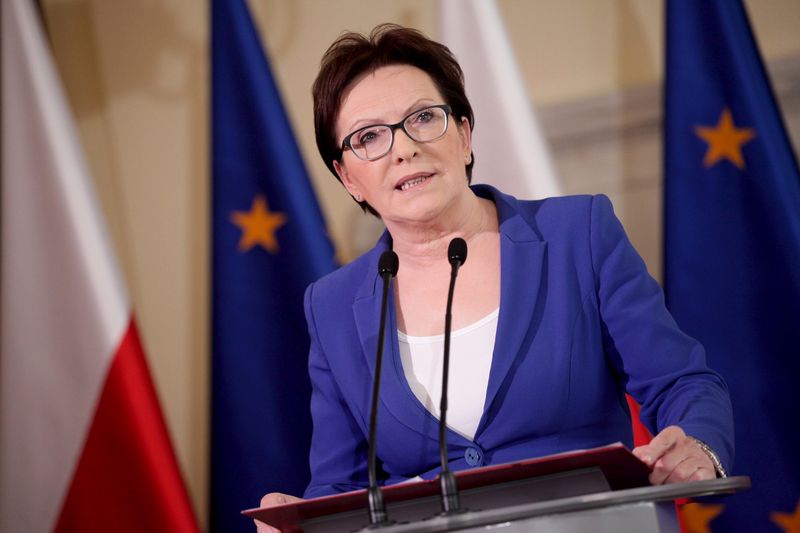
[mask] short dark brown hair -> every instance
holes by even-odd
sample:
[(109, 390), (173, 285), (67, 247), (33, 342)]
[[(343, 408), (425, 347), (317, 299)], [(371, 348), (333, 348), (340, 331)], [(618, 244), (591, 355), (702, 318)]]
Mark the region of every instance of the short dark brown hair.
[[(470, 128), (474, 127), (473, 111), (465, 93), (463, 72), (455, 58), (447, 47), (428, 38), (417, 30), (387, 23), (376, 26), (368, 36), (355, 32), (346, 32), (336, 39), (323, 56), (318, 74), (312, 88), (315, 132), (317, 147), (326, 165), (336, 178), (340, 179), (333, 166), (333, 161), (340, 161), (342, 155), (341, 146), (336, 139), (335, 126), (341, 104), (341, 98), (348, 86), (361, 75), (385, 66), (404, 64), (419, 68), (429, 75), (447, 104), (451, 106), (453, 115), (459, 120), (464, 116), (468, 119)], [(466, 166), (467, 179), (471, 181), (471, 173), (474, 162), (474, 154)], [(367, 211), (379, 215), (363, 200), (360, 204)]]

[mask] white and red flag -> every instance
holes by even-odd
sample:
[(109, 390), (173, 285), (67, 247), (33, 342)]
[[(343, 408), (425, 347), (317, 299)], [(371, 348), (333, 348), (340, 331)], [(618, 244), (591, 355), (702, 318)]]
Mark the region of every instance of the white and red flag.
[(198, 531), (136, 331), (131, 308), (68, 107), (33, 3), (29, 0), (2, 0), (2, 185), (0, 201), (0, 445), (0, 532)]
[(487, 183), (522, 199), (538, 199), (562, 194), (561, 185), (544, 134), (540, 128), (532, 100), (529, 96), (499, 9), (494, 0), (439, 0), (440, 39), (454, 54), (465, 74), (466, 90), (476, 118), (476, 126), (472, 140), (476, 160), (473, 172), (473, 183)]

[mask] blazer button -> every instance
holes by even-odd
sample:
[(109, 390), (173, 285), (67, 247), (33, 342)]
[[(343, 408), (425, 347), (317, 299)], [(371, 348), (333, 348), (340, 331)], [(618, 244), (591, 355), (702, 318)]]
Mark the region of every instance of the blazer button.
[(483, 456), (482, 452), (478, 448), (472, 447), (468, 447), (465, 451), (465, 459), (468, 465), (473, 467), (483, 465)]

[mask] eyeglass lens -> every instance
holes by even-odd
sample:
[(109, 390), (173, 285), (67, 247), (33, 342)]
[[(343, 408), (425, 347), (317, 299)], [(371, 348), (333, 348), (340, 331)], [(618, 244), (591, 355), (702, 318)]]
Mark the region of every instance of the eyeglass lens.
[[(402, 128), (412, 140), (419, 142), (430, 142), (440, 137), (445, 133), (447, 126), (447, 114), (444, 109), (437, 107), (431, 107), (416, 112), (408, 116), (402, 123)], [(366, 160), (372, 160), (384, 156), (391, 148), (394, 135), (393, 127), (386, 125), (376, 125), (359, 130), (350, 140), (350, 146), (356, 156)]]

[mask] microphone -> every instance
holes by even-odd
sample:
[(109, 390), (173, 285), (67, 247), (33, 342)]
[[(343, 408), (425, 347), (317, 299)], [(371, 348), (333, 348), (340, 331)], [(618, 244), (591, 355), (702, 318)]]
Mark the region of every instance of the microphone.
[(370, 418), (368, 463), (369, 479), (368, 497), (370, 524), (366, 529), (390, 525), (381, 490), (377, 483), (376, 464), (376, 440), (377, 418), (385, 329), (389, 287), (390, 279), (398, 274), (399, 262), (397, 254), (391, 250), (387, 250), (379, 257), (378, 270), (383, 282), (381, 312), (373, 387)]
[[(467, 245), (463, 238), (457, 237), (452, 239), (448, 247), (448, 259), (451, 265), (455, 267), (456, 269), (465, 263), (467, 255)], [(457, 267), (454, 263), (458, 263)]]
[(448, 386), (450, 341), (452, 317), (451, 312), (455, 283), (459, 267), (463, 265), (467, 256), (467, 245), (463, 238), (457, 237), (452, 239), (448, 247), (448, 259), (451, 266), (451, 271), (445, 319), (443, 369), (441, 398), (440, 403), (439, 440), (441, 465), (440, 484), (442, 511), (445, 516), (461, 512), (458, 493), (454, 475), (449, 469), (449, 464), (447, 456), (446, 429), (447, 396)]

